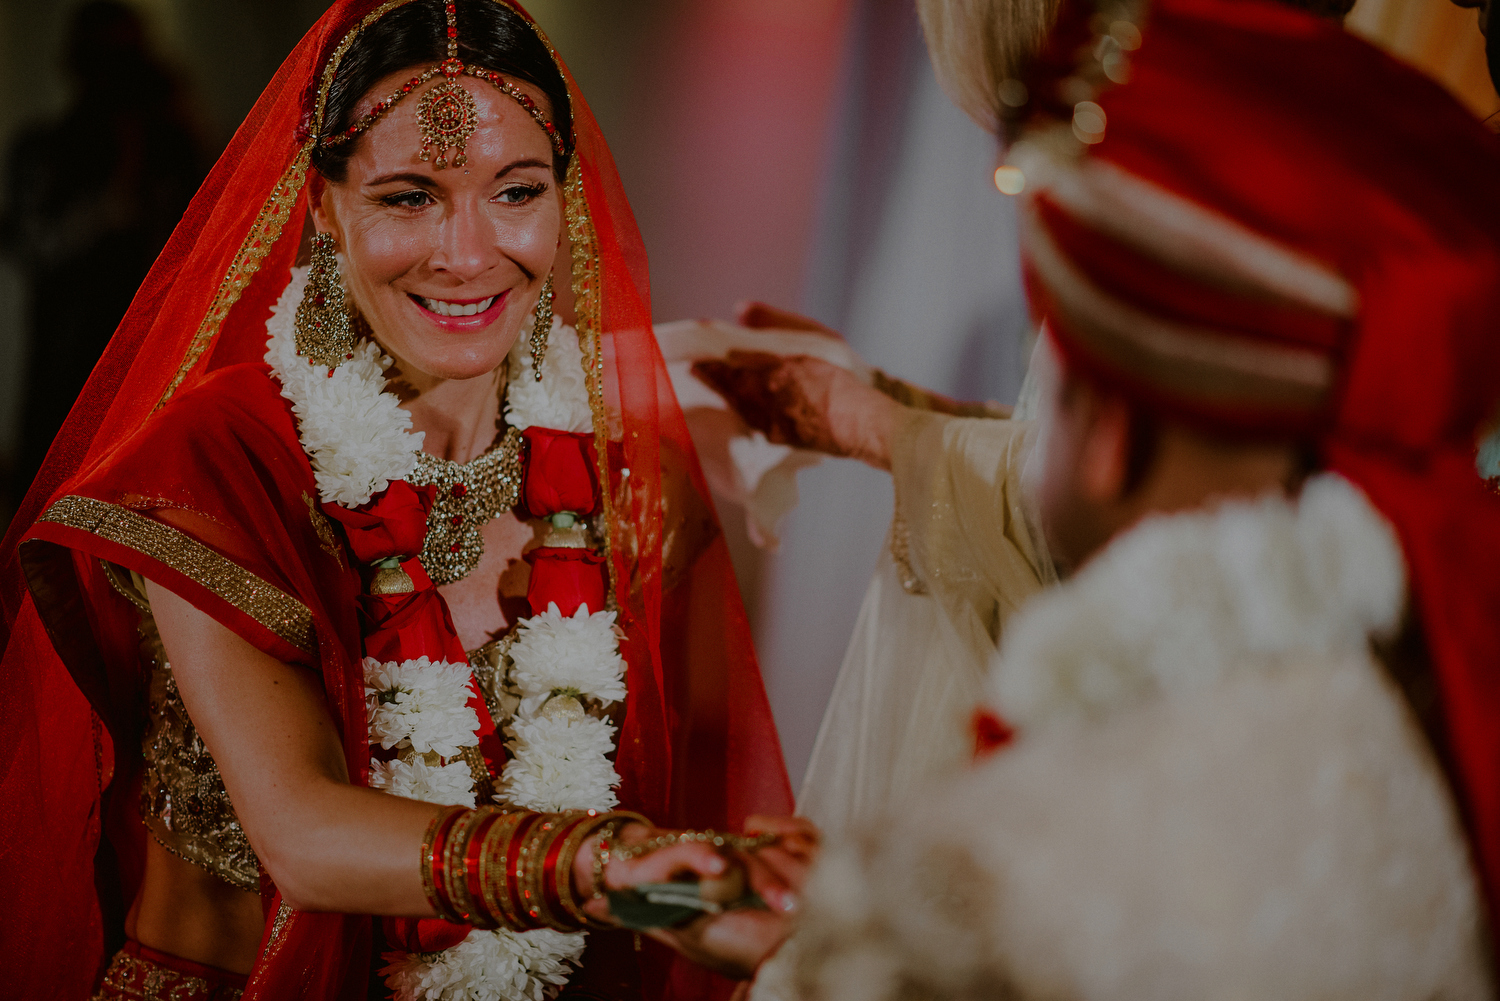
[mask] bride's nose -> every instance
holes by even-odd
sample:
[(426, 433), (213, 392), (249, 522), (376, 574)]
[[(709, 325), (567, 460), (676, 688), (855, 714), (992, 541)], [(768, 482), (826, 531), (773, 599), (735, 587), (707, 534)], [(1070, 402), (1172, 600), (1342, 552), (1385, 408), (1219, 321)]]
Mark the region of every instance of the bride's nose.
[(480, 211), (458, 206), (440, 223), (437, 244), (429, 260), (430, 266), (436, 271), (447, 273), (465, 282), (478, 277), (494, 266), (502, 254), (496, 243), (495, 229)]

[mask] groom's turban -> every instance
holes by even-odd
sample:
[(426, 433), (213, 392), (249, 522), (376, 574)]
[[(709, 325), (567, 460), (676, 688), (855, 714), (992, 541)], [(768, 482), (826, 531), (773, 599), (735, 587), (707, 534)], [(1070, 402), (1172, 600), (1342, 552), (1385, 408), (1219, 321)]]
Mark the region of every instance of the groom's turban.
[(1024, 239), (1029, 289), (1069, 367), (1126, 393), (1161, 415), (1221, 435), (1315, 443), (1326, 466), (1357, 483), (1398, 530), (1412, 578), (1413, 600), (1439, 682), (1460, 795), (1494, 912), (1500, 914), (1500, 499), (1487, 492), (1474, 467), (1476, 432), (1500, 402), (1500, 143), (1439, 85), (1331, 24), (1260, 0), (1159, 0), (1142, 10), (1065, 7), (1048, 49), (1022, 84), (1007, 82), (1018, 142), (1011, 152), (1027, 183)]

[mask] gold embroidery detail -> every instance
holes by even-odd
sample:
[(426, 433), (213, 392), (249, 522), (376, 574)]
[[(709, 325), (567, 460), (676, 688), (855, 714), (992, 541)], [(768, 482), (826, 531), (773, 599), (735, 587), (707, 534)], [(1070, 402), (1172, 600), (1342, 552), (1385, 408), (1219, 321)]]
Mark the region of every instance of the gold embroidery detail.
[(903, 588), (908, 594), (919, 595), (928, 593), (926, 586), (910, 562), (910, 529), (901, 512), (898, 498), (895, 507), (890, 531), (889, 550), (898, 573), (898, 577)]
[(125, 571), (106, 560), (100, 558), (99, 562), (107, 580), (113, 589), (143, 613), (150, 614), (150, 606), (141, 592), (129, 578), (129, 572)]
[(285, 939), (285, 931), (294, 912), (292, 908), (283, 901), (279, 905), (263, 955), (267, 959), (276, 954), (284, 943)]
[(165, 849), (241, 889), (259, 892), (259, 863), (226, 792), (219, 770), (185, 709), (150, 610), (142, 612), (139, 627), (143, 662), (151, 665), (147, 725), (141, 743), (144, 766), (140, 796), (140, 813), (149, 831)]
[(362, 32), (389, 12), (413, 0), (389, 0), (370, 12), (340, 40), (324, 69), (317, 96), (313, 119), (314, 123), (313, 134), (309, 141), (315, 143), (323, 130), (327, 96), (339, 65), (349, 49)]
[(304, 604), (180, 531), (119, 506), (92, 498), (70, 495), (58, 499), (39, 520), (82, 530), (156, 559), (209, 590), (300, 651), (310, 654), (317, 652), (311, 612)]
[(513, 716), (520, 703), (519, 691), (508, 688), (510, 662), (509, 653), (517, 635), (513, 632), (467, 653), (481, 695), (496, 726), (503, 728), (505, 722)]
[(97, 993), (92, 996), (91, 1001), (237, 1001), (244, 995), (241, 989), (213, 984), (201, 978), (165, 967), (146, 959), (128, 954), (122, 950), (114, 956)]
[(571, 249), (576, 328), (582, 350), (595, 435), (595, 457), (599, 475), (602, 523), (609, 528), (603, 532), (603, 554), (609, 573), (608, 608), (618, 609), (618, 574), (612, 552), (614, 519), (608, 462), (608, 419), (603, 393), (605, 362), (601, 341), (602, 319), (602, 289), (598, 273), (598, 247), (577, 155), (570, 160), (565, 187), (565, 210)]
[(258, 270), (265, 256), (278, 240), (303, 186), (314, 140), (308, 139), (262, 205), (253, 225), (237, 252), (174, 377), (157, 404), (158, 409), (169, 400), (216, 336), (223, 322)]
[(337, 562), (341, 569), (345, 567), (342, 547), (339, 543), (328, 518), (323, 514), (310, 494), (303, 492), (302, 499), (307, 507), (310, 521), (319, 539), (320, 548)]
[(474, 783), (476, 802), (480, 805), (493, 804), (496, 791), (491, 773), (481, 750), (476, 744), (460, 748), (460, 755), (469, 767)]

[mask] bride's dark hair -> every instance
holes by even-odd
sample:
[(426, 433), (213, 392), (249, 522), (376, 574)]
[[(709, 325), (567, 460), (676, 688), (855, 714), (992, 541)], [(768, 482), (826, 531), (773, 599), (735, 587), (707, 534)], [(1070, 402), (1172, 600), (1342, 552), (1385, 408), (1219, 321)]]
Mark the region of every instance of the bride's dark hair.
[[(327, 96), (322, 135), (334, 135), (349, 127), (360, 99), (385, 77), (409, 69), (434, 65), (446, 57), (446, 22), (443, 0), (416, 0), (394, 9), (360, 34), (342, 59)], [(548, 99), (552, 119), (564, 141), (564, 148), (571, 151), (573, 136), (566, 85), (548, 49), (528, 23), (512, 8), (495, 0), (457, 0), (456, 9), (460, 58), (466, 63), (522, 79), (541, 89)], [(314, 149), (312, 164), (326, 179), (337, 182), (346, 178), (347, 163), (359, 141)], [(554, 168), (560, 180), (566, 172), (567, 155), (554, 153)], [(468, 86), (489, 86), (470, 78)]]

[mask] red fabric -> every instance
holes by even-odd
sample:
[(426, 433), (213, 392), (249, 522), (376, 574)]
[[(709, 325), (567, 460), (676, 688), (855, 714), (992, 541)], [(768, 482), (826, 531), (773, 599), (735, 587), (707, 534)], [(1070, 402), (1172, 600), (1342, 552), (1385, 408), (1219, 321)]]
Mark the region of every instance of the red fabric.
[(601, 502), (592, 434), (571, 433), (533, 427), (523, 432), (527, 447), (526, 473), (523, 490), (523, 502), (527, 511), (534, 517), (545, 517), (565, 511), (586, 517), (594, 514)]
[[(0, 860), (0, 939), (17, 962), (6, 982), (18, 996), (85, 999), (104, 968), (106, 936), (118, 937), (122, 913), (99, 902), (135, 891), (142, 840), (110, 819), (109, 865), (95, 863), (104, 819), (132, 813), (124, 783), (137, 767), (142, 680), (130, 647), (131, 611), (101, 577), (100, 557), (135, 569), (176, 591), (271, 655), (320, 670), (353, 782), (364, 783), (368, 764), (359, 640), (359, 580), (340, 544), (327, 549), (311, 513), (318, 494), (287, 406), (262, 366), (266, 320), (301, 246), (306, 192), (289, 189), (290, 221), (277, 233), (251, 231), (297, 152), (321, 71), (333, 48), (378, 0), (339, 0), (290, 54), (205, 182), (132, 304), (10, 525), (0, 588), (7, 632), (0, 676), (11, 712), (0, 759)], [(620, 438), (608, 442), (604, 489), (615, 505), (610, 540), (629, 690), (616, 759), (622, 805), (667, 823), (737, 829), (749, 812), (790, 812), (791, 795), (744, 615), (702, 475), (652, 333), (645, 251), (602, 135), (570, 76), (578, 161), (600, 266), (589, 282), (601, 305), (604, 398), (619, 418)], [(63, 493), (96, 497), (173, 526), (302, 602), (312, 612), (315, 649), (310, 655), (185, 574), (90, 532), (36, 520)], [(270, 921), (246, 998), (320, 1000), (366, 997), (372, 927), (368, 917), (296, 912), (282, 922)], [(644, 953), (618, 952), (621, 962), (638, 965), (647, 998), (729, 996), (731, 985), (649, 945)], [(687, 521), (712, 528), (690, 559), (664, 564), (663, 542), (685, 535)], [(156, 408), (186, 360), (192, 363), (169, 405)], [(35, 595), (30, 593), (17, 546), (27, 538)], [(242, 250), (265, 253), (225, 279)], [(241, 288), (237, 302), (215, 302), (224, 288)], [(273, 919), (280, 899), (273, 890), (265, 903)]]
[(415, 487), (405, 481), (397, 481), (362, 506), (352, 509), (339, 504), (325, 503), (320, 507), (330, 517), (342, 524), (349, 545), (359, 563), (366, 564), (389, 558), (411, 559), (421, 552), (426, 536), (428, 515), (435, 499), (437, 487), (432, 485)]
[(987, 707), (981, 706), (975, 710), (971, 722), (971, 728), (974, 739), (974, 756), (976, 760), (987, 757), (1011, 744), (1015, 737), (1015, 730), (997, 714)]
[(563, 616), (572, 616), (584, 604), (592, 612), (605, 610), (607, 589), (607, 570), (601, 557), (586, 549), (551, 547), (541, 547), (526, 553), (525, 558), (531, 567), (527, 598), (534, 616), (555, 605)]
[[(1275, 415), (1249, 407), (1214, 412), (1187, 406), (1162, 384), (1116, 372), (1040, 301), (1067, 361), (1171, 414), (1208, 428), (1292, 434), (1319, 442), (1328, 467), (1356, 483), (1396, 527), (1410, 572), (1412, 597), (1441, 688), (1461, 802), (1492, 914), (1500, 914), (1500, 500), (1484, 489), (1473, 464), (1477, 430), (1500, 403), (1500, 188), (1500, 144), (1440, 86), (1335, 26), (1283, 6), (1251, 0), (1156, 0), (1146, 16), (1143, 45), (1132, 55), (1129, 81), (1096, 97), (1108, 118), (1105, 136), (1085, 157), (1104, 160), (1336, 270), (1357, 290), (1361, 303), (1353, 320), (1342, 324), (1280, 310), (1200, 284), (1072, 218), (1042, 192), (1042, 225), (1087, 278), (1145, 313), (1237, 332), (1270, 343), (1294, 343), (1322, 351), (1336, 366), (1339, 381), (1325, 408), (1298, 428), (1278, 426)], [(1092, 9), (1077, 3), (1063, 11), (1058, 34), (1029, 79), (1038, 117), (1070, 113), (1060, 82), (1070, 73)]]

